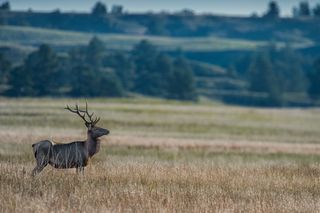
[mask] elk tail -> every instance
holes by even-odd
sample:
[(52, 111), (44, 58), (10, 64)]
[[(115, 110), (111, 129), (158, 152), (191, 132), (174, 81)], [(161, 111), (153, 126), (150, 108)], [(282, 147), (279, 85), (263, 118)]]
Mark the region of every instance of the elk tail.
[(37, 153), (37, 147), (38, 143), (34, 143), (36, 144), (32, 144), (33, 152), (36, 159)]

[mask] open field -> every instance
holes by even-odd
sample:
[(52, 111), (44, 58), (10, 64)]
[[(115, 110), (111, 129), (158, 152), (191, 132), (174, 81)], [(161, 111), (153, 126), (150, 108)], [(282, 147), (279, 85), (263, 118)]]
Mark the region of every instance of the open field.
[(89, 100), (89, 107), (101, 117), (100, 125), (111, 130), (111, 135), (102, 139), (102, 150), (94, 157), (82, 176), (76, 175), (74, 170), (58, 170), (48, 167), (36, 178), (31, 178), (30, 173), (34, 165), (31, 143), (47, 138), (57, 142), (66, 142), (85, 138), (85, 129), (80, 119), (63, 109), (66, 104), (72, 105), (78, 100), (58, 99), (0, 99), (0, 209), (4, 212), (46, 212), (50, 211), (69, 212), (84, 211), (103, 212), (107, 211), (168, 212), (316, 212), (320, 207), (320, 109), (267, 109), (226, 106), (218, 103), (204, 103), (198, 104), (136, 98), (138, 99), (99, 99)]
[(29, 50), (42, 43), (46, 43), (56, 47), (69, 47), (81, 45), (87, 45), (90, 39), (94, 36), (98, 36), (106, 45), (107, 49), (131, 50), (134, 45), (144, 39), (148, 40), (163, 50), (175, 50), (179, 48), (185, 51), (209, 51), (232, 50), (252, 50), (267, 44), (264, 42), (236, 39), (229, 39), (214, 37), (181, 38), (177, 38), (156, 36), (123, 35), (124, 34), (108, 34), (86, 33), (58, 30), (53, 30), (29, 27), (5, 26), (1, 26), (0, 33), (0, 46), (12, 46), (24, 49)]

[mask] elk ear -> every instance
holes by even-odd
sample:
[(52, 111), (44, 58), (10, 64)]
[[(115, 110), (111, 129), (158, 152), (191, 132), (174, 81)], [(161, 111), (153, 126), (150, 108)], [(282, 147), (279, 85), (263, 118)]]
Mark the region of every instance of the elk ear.
[(90, 124), (86, 122), (85, 125), (88, 129), (92, 126)]

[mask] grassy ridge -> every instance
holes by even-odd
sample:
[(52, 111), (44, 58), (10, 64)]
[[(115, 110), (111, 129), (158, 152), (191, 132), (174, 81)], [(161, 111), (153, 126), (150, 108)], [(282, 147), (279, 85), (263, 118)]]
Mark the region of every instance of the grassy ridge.
[(0, 33), (0, 45), (17, 45), (23, 48), (29, 48), (40, 44), (45, 43), (58, 47), (68, 47), (82, 45), (86, 45), (94, 35), (99, 36), (100, 39), (105, 42), (107, 48), (109, 49), (130, 50), (136, 44), (143, 39), (147, 39), (163, 50), (175, 50), (179, 48), (185, 51), (208, 51), (231, 50), (250, 50), (266, 44), (265, 42), (260, 42), (236, 39), (226, 39), (215, 37), (182, 38), (175, 38), (155, 36), (142, 36), (134, 35), (112, 34), (96, 34), (57, 30), (53, 30), (29, 27), (5, 26), (1, 26)]
[(74, 170), (58, 170), (48, 167), (37, 178), (30, 178), (30, 172), (34, 165), (31, 143), (45, 138), (61, 142), (83, 139), (85, 135), (85, 129), (80, 119), (62, 109), (67, 104), (84, 103), (84, 100), (66, 99), (0, 99), (0, 209), (5, 212), (23, 212), (74, 211), (109, 211), (118, 212), (129, 211), (204, 212), (208, 211), (223, 212), (299, 212), (303, 211), (314, 212), (320, 204), (320, 156), (319, 130), (320, 124), (319, 109), (265, 109), (232, 107), (214, 103), (203, 103), (199, 104), (139, 98), (140, 99), (88, 99), (90, 109), (101, 117), (100, 125), (111, 129), (111, 135), (102, 139), (102, 150), (92, 159), (83, 176), (76, 175)]

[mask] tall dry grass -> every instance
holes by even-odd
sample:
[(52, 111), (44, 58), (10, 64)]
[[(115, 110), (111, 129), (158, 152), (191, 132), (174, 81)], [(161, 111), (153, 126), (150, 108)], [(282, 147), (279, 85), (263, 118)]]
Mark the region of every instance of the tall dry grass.
[(27, 171), (31, 169), (30, 164), (0, 163), (0, 179), (1, 183), (0, 206), (3, 212), (47, 212), (51, 211), (68, 212), (86, 211), (99, 212), (113, 211), (122, 212), (126, 211), (145, 212), (316, 212), (320, 206), (320, 184), (319, 180), (320, 168), (317, 164), (306, 165), (286, 164), (257, 164), (253, 163), (245, 164), (234, 163), (216, 164), (209, 161), (188, 163), (181, 163), (157, 161), (151, 162), (142, 158), (124, 158), (110, 157), (104, 162), (96, 162), (87, 169), (85, 175), (79, 176), (73, 172), (59, 171), (50, 168), (38, 177), (32, 179)]
[(102, 117), (101, 125), (110, 128), (112, 134), (102, 140), (102, 149), (92, 160), (83, 175), (76, 175), (75, 170), (58, 170), (48, 167), (36, 178), (31, 178), (30, 173), (35, 165), (31, 145), (35, 141), (48, 138), (60, 142), (83, 139), (86, 134), (82, 123), (75, 117), (61, 110), (66, 103), (71, 104), (76, 100), (24, 99), (0, 99), (0, 212), (126, 212), (130, 211), (139, 212), (317, 212), (320, 208), (320, 149), (319, 138), (320, 116), (317, 109), (302, 110), (298, 109), (255, 109), (206, 104), (199, 105), (151, 100), (89, 100), (90, 105), (95, 112)]

